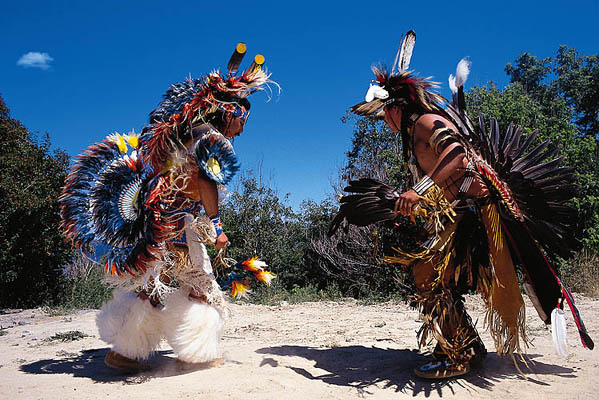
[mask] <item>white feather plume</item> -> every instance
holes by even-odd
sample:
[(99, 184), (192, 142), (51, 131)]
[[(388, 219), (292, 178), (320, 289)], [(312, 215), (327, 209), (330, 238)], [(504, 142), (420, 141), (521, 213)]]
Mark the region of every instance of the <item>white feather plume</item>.
[(411, 31), (407, 32), (402, 42), (401, 48), (398, 65), (399, 69), (399, 73), (406, 72), (409, 68), (410, 63), (416, 39), (416, 35), (414, 31), (410, 30)]
[(470, 72), (470, 68), (471, 62), (469, 61), (465, 58), (464, 58), (457, 64), (455, 83), (456, 88), (463, 87), (467, 79)]
[(456, 79), (453, 74), (450, 74), (449, 77), (448, 81), (449, 83), (449, 87), (452, 93), (455, 94), (457, 93)]
[(151, 305), (149, 301), (140, 299), (135, 292), (130, 291), (116, 290), (113, 299), (104, 304), (96, 319), (100, 338), (107, 343), (112, 345), (112, 350), (126, 357), (134, 359), (147, 359), (159, 346), (163, 333), (161, 322), (162, 318), (162, 310)]

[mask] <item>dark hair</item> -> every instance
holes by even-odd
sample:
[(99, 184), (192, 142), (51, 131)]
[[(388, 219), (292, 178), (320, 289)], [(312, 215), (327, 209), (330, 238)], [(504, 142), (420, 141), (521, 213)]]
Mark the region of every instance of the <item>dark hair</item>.
[(206, 116), (206, 122), (207, 122), (213, 125), (215, 129), (222, 133), (225, 130), (227, 121), (226, 120), (226, 114), (227, 113), (222, 110), (218, 110), (212, 113), (211, 113)]

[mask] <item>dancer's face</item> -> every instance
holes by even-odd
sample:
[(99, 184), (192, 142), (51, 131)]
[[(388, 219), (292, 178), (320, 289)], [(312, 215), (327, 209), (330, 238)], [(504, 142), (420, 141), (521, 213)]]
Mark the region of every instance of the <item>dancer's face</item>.
[(401, 123), (402, 111), (400, 107), (394, 106), (385, 108), (385, 115), (384, 119), (387, 124), (393, 132), (400, 132), (401, 128)]
[(230, 139), (234, 138), (242, 133), (245, 122), (242, 118), (238, 117), (234, 117), (231, 113), (227, 113), (227, 122), (226, 127), (224, 133), (223, 131), (224, 136)]

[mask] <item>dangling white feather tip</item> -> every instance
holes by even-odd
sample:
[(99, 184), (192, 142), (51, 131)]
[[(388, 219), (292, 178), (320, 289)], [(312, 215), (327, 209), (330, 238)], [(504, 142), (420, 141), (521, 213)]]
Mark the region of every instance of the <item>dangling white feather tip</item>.
[(555, 349), (557, 354), (562, 357), (566, 358), (568, 356), (567, 345), (567, 326), (564, 311), (556, 307), (551, 314), (552, 336)]

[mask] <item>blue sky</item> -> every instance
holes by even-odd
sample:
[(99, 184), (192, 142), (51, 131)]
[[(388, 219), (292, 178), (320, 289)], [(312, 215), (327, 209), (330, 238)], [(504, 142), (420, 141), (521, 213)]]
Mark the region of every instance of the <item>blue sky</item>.
[[(599, 1), (572, 2), (551, 1), (535, 2), (420, 2), (391, 1), (365, 2), (244, 2), (68, 1), (4, 1), (0, 15), (0, 92), (11, 111), (31, 132), (50, 133), (52, 144), (73, 155), (112, 132), (139, 131), (170, 84), (207, 73), (214, 68), (224, 68), (237, 42), (244, 41), (248, 48), (246, 67), (255, 53), (265, 54), (267, 67), (283, 90), (269, 102), (263, 93), (252, 96), (252, 113), (242, 136), (234, 144), (243, 169), (256, 168), (258, 164), (280, 194), (290, 193), (289, 204), (295, 207), (304, 199), (322, 200), (330, 191), (330, 181), (336, 174), (351, 143), (352, 127), (340, 122), (348, 107), (362, 100), (372, 76), (369, 66), (379, 62), (392, 63), (401, 34), (410, 29), (416, 30), (417, 40), (411, 66), (423, 76), (433, 76), (442, 83), (441, 93), (448, 98), (447, 77), (462, 57), (469, 56), (473, 67), (467, 86), (480, 85), (492, 80), (504, 86), (507, 82), (503, 67), (526, 50), (539, 57), (554, 56), (559, 45), (574, 47), (583, 55), (599, 52), (596, 27)], [(36, 67), (27, 67), (27, 63), (38, 63)]]

